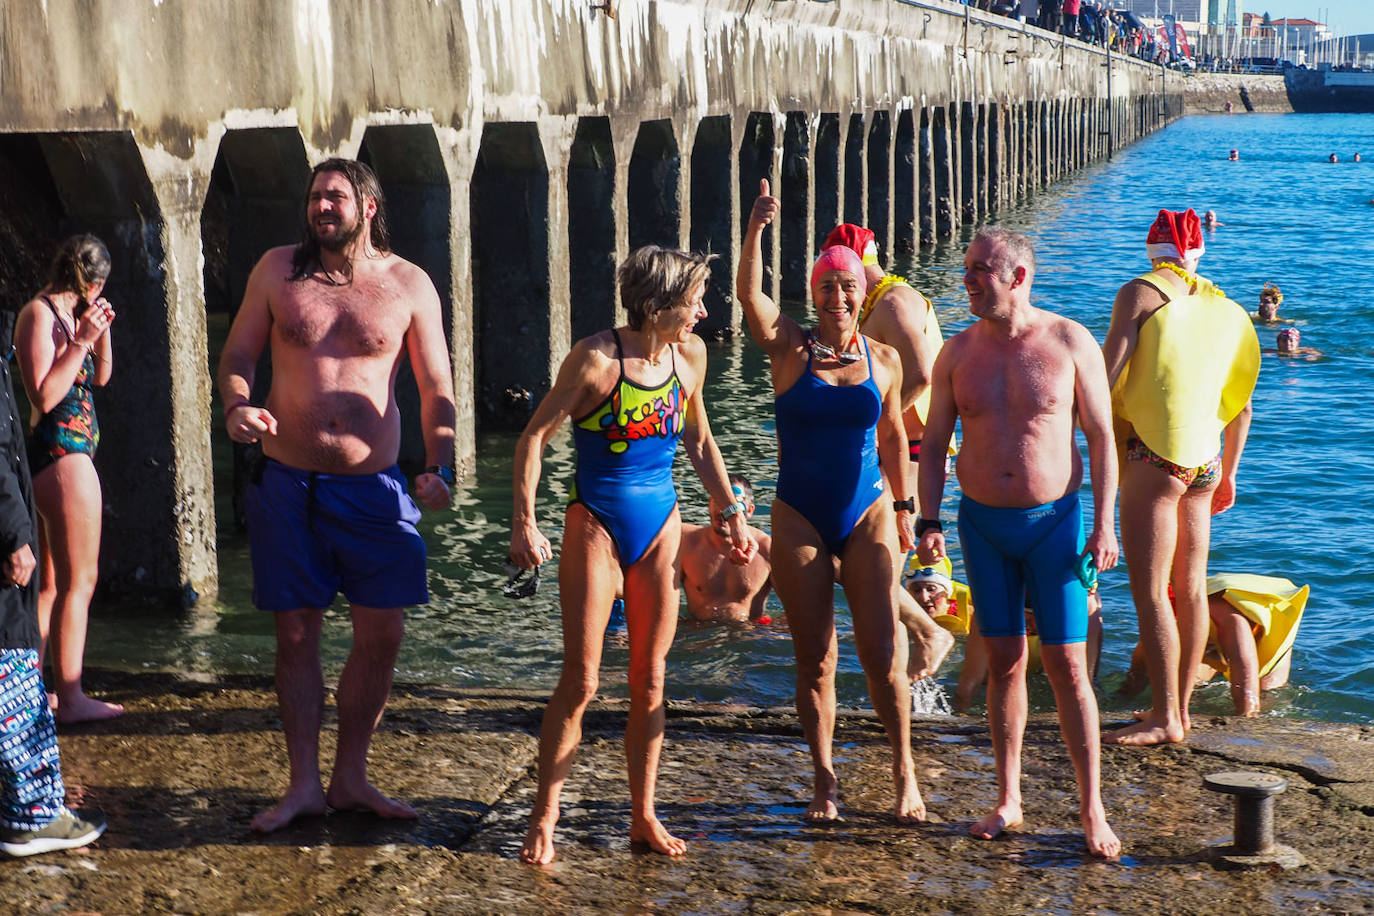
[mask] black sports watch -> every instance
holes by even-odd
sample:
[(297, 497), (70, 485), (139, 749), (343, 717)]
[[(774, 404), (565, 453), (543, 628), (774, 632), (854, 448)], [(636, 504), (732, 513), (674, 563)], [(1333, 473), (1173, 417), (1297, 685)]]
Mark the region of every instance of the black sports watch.
[(914, 498), (910, 497), (904, 500), (893, 500), (893, 508), (894, 512), (906, 510), (914, 513), (916, 509)]
[(424, 473), (436, 475), (449, 487), (453, 487), (456, 481), (456, 475), (451, 467), (443, 465), (435, 465), (425, 468)]

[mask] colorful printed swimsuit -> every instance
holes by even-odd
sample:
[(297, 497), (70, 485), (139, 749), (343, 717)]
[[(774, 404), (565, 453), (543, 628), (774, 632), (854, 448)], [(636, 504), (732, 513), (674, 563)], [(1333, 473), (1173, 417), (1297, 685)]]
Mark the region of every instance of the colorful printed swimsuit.
[(572, 422), (577, 461), (573, 490), (568, 504), (582, 503), (606, 528), (617, 548), (622, 568), (628, 568), (640, 559), (657, 536), (678, 503), (671, 466), (685, 425), (686, 397), (676, 372), (674, 351), (672, 373), (665, 382), (651, 390), (626, 379), (620, 335), (612, 329), (621, 370), (617, 384), (605, 401), (585, 416)]
[[(32, 430), (27, 443), (27, 450), (31, 473), (35, 476), (62, 457), (71, 454), (84, 454), (93, 456), (99, 441), (99, 427), (92, 394), (92, 380), (95, 375), (93, 355), (87, 353), (70, 389), (53, 409), (40, 417)], [(50, 299), (44, 295), (43, 300), (50, 309), (70, 346), (76, 346), (74, 336)]]

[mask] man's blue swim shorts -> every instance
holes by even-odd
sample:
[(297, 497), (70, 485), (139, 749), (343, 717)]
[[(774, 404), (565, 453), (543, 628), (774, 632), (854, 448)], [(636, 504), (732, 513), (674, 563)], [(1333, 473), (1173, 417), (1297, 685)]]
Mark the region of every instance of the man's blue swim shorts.
[(374, 474), (344, 475), (305, 471), (266, 458), (260, 483), (249, 483), (245, 493), (245, 512), (250, 541), (254, 605), (262, 610), (277, 611), (329, 607), (340, 590), (351, 603), (376, 608), (393, 608), (427, 603), (426, 548), (415, 526), (421, 512), (407, 493), (405, 478), (396, 466)]

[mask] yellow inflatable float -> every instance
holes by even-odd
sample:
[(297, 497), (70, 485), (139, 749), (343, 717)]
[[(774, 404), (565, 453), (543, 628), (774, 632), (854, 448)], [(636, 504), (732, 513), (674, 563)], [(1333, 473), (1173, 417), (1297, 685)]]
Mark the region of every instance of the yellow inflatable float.
[[(1256, 650), (1261, 678), (1267, 675), (1292, 649), (1310, 592), (1310, 586), (1298, 586), (1286, 578), (1251, 574), (1221, 573), (1208, 577), (1206, 586), (1209, 597), (1220, 595), (1252, 624), (1256, 637)], [(1212, 628), (1203, 662), (1229, 679), (1229, 666), (1217, 646), (1215, 628)]]

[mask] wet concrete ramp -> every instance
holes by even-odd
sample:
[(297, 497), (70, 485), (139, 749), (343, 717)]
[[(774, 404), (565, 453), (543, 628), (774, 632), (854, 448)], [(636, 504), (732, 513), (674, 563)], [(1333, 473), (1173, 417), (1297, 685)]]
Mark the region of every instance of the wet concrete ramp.
[[(898, 826), (888, 813), (892, 800), (886, 741), (874, 717), (842, 711), (836, 738), (844, 822), (815, 829), (801, 823), (809, 786), (809, 757), (793, 711), (672, 706), (658, 794), (660, 818), (691, 845), (685, 857), (672, 860), (631, 847), (623, 750), (624, 705), (595, 703), (565, 796), (556, 864), (534, 869), (515, 862), (534, 793), (534, 763), (542, 697), (503, 692), (401, 687), (373, 744), (373, 777), (380, 787), (415, 804), (421, 819), (404, 825), (349, 813), (309, 819), (271, 836), (256, 836), (247, 825), (285, 786), (285, 757), (271, 684), (258, 678), (195, 683), (160, 675), (96, 673), (87, 680), (130, 710), (122, 719), (63, 730), (61, 741), (71, 804), (103, 808), (111, 828), (93, 848), (0, 863), (0, 898), (13, 913), (646, 913), (1203, 913), (1366, 912), (1374, 895), (1368, 852), (1374, 842), (1374, 728), (1268, 720), (1199, 719), (1189, 744), (1149, 750), (1106, 748), (1102, 764), (1108, 816), (1126, 846), (1120, 862), (1089, 862), (1082, 843), (1071, 767), (1052, 717), (1033, 717), (1025, 741), (1026, 826), (996, 842), (974, 841), (965, 830), (995, 802), (993, 758), (984, 722), (960, 717), (917, 720), (912, 742), (931, 819), (917, 828)], [(1235, 871), (1215, 865), (1210, 849), (1231, 839), (1231, 802), (1202, 788), (1203, 774), (1238, 768), (1278, 773), (1290, 783), (1277, 802), (1276, 837), (1305, 855), (1308, 865), (1292, 871)], [(329, 761), (334, 737), (331, 699), (321, 755)]]

